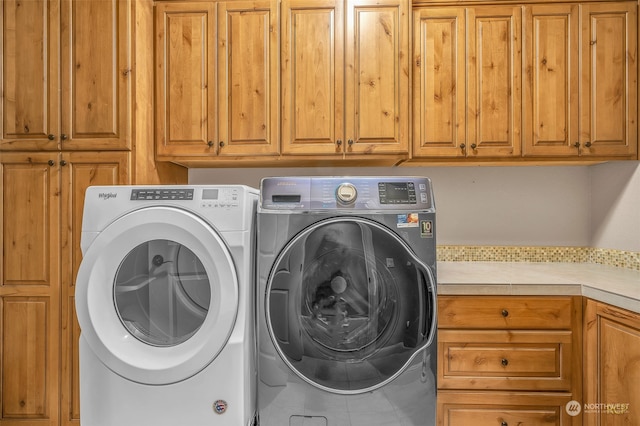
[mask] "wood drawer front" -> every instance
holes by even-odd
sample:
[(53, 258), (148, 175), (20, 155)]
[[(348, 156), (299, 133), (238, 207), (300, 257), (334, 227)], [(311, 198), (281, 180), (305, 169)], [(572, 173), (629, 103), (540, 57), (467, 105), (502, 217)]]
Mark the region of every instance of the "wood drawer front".
[(573, 312), (573, 301), (571, 297), (534, 297), (530, 296), (512, 297), (456, 296), (439, 296), (438, 301), (438, 328), (498, 329), (571, 329)]
[(442, 392), (438, 395), (437, 418), (437, 426), (500, 426), (504, 424), (511, 426), (519, 425), (542, 426), (575, 426), (582, 425), (582, 415), (570, 416), (566, 410), (566, 405), (572, 398), (569, 394), (525, 393), (490, 393), (478, 394), (462, 392)]
[(525, 331), (513, 331), (441, 330), (438, 335), (439, 365), (438, 386), (442, 389), (526, 390), (571, 391), (571, 371), (572, 333), (568, 331), (547, 331), (543, 332)]

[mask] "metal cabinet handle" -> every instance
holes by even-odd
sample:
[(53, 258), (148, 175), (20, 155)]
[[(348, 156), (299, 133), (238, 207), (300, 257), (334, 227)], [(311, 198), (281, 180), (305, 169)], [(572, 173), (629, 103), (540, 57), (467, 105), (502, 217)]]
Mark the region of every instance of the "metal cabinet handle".
[(501, 424), (501, 426), (508, 426), (508, 423), (506, 421), (502, 421)]
[(56, 137), (52, 134), (48, 134), (47, 137), (49, 140), (54, 140), (55, 138)]
[(61, 140), (63, 140), (63, 141), (68, 139), (68, 136), (65, 134), (61, 134)]
[(208, 141), (207, 143), (208, 147), (213, 147), (214, 144), (213, 141)]
[(463, 151), (466, 147), (466, 144), (465, 143), (461, 143), (460, 146), (460, 147)]
[(506, 367), (509, 363), (508, 359), (504, 358), (502, 359), (501, 360), (501, 364)]
[(343, 140), (340, 139), (336, 140), (336, 144), (337, 146), (341, 146), (342, 145), (342, 141)]
[(505, 316), (505, 318), (509, 316), (509, 313), (507, 309), (503, 309), (501, 313), (504, 318)]
[(60, 163), (61, 166), (66, 166), (67, 164), (68, 163), (64, 160), (61, 160)]
[(580, 142), (575, 142), (573, 146), (576, 148), (580, 148)]
[(348, 140), (348, 145), (351, 146), (354, 144), (354, 141), (351, 139)]
[(46, 163), (50, 166), (54, 166), (55, 162), (52, 160), (48, 160), (48, 163)]
[(469, 146), (474, 150), (477, 148), (477, 144), (473, 143)]
[(224, 141), (220, 141), (219, 143), (219, 147), (221, 148), (225, 146), (225, 142)]
[(592, 143), (589, 141), (585, 143), (585, 147), (589, 148), (590, 147), (592, 146)]

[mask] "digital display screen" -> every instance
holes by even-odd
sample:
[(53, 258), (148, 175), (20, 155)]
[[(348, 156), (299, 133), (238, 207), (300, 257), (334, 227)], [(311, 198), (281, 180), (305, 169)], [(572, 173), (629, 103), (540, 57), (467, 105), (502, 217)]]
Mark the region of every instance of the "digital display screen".
[(387, 200), (390, 200), (404, 202), (409, 202), (409, 196), (408, 187), (406, 183), (384, 183), (386, 195)]
[(203, 189), (202, 198), (204, 200), (217, 200), (219, 195), (219, 190), (214, 188), (209, 188), (211, 189)]

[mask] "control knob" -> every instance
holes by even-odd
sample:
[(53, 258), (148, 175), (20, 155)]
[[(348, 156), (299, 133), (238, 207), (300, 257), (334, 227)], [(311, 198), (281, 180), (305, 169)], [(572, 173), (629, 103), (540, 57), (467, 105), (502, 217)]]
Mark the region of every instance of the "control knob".
[(353, 204), (356, 200), (357, 196), (357, 192), (356, 188), (353, 184), (349, 183), (343, 183), (338, 186), (336, 193), (336, 198), (338, 202), (343, 205), (348, 205)]

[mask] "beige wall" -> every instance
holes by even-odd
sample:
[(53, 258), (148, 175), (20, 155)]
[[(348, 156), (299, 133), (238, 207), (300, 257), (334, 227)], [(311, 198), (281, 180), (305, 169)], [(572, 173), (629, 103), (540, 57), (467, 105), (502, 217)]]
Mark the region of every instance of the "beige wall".
[[(608, 172), (591, 166), (521, 166), (517, 167), (441, 167), (419, 168), (407, 167), (385, 168), (352, 168), (268, 169), (190, 169), (189, 180), (192, 184), (215, 183), (240, 183), (258, 187), (261, 178), (272, 175), (421, 175), (430, 177), (433, 181), (437, 208), (437, 236), (439, 244), (455, 245), (586, 246), (592, 245), (592, 201), (595, 197), (591, 193), (592, 175)], [(630, 250), (630, 245), (614, 236), (610, 248)], [(619, 229), (618, 216), (612, 218), (606, 228)], [(611, 184), (623, 185), (624, 176)], [(637, 200), (633, 207), (637, 215), (640, 208)], [(628, 202), (619, 208), (629, 209)], [(633, 250), (640, 251), (639, 242)]]

